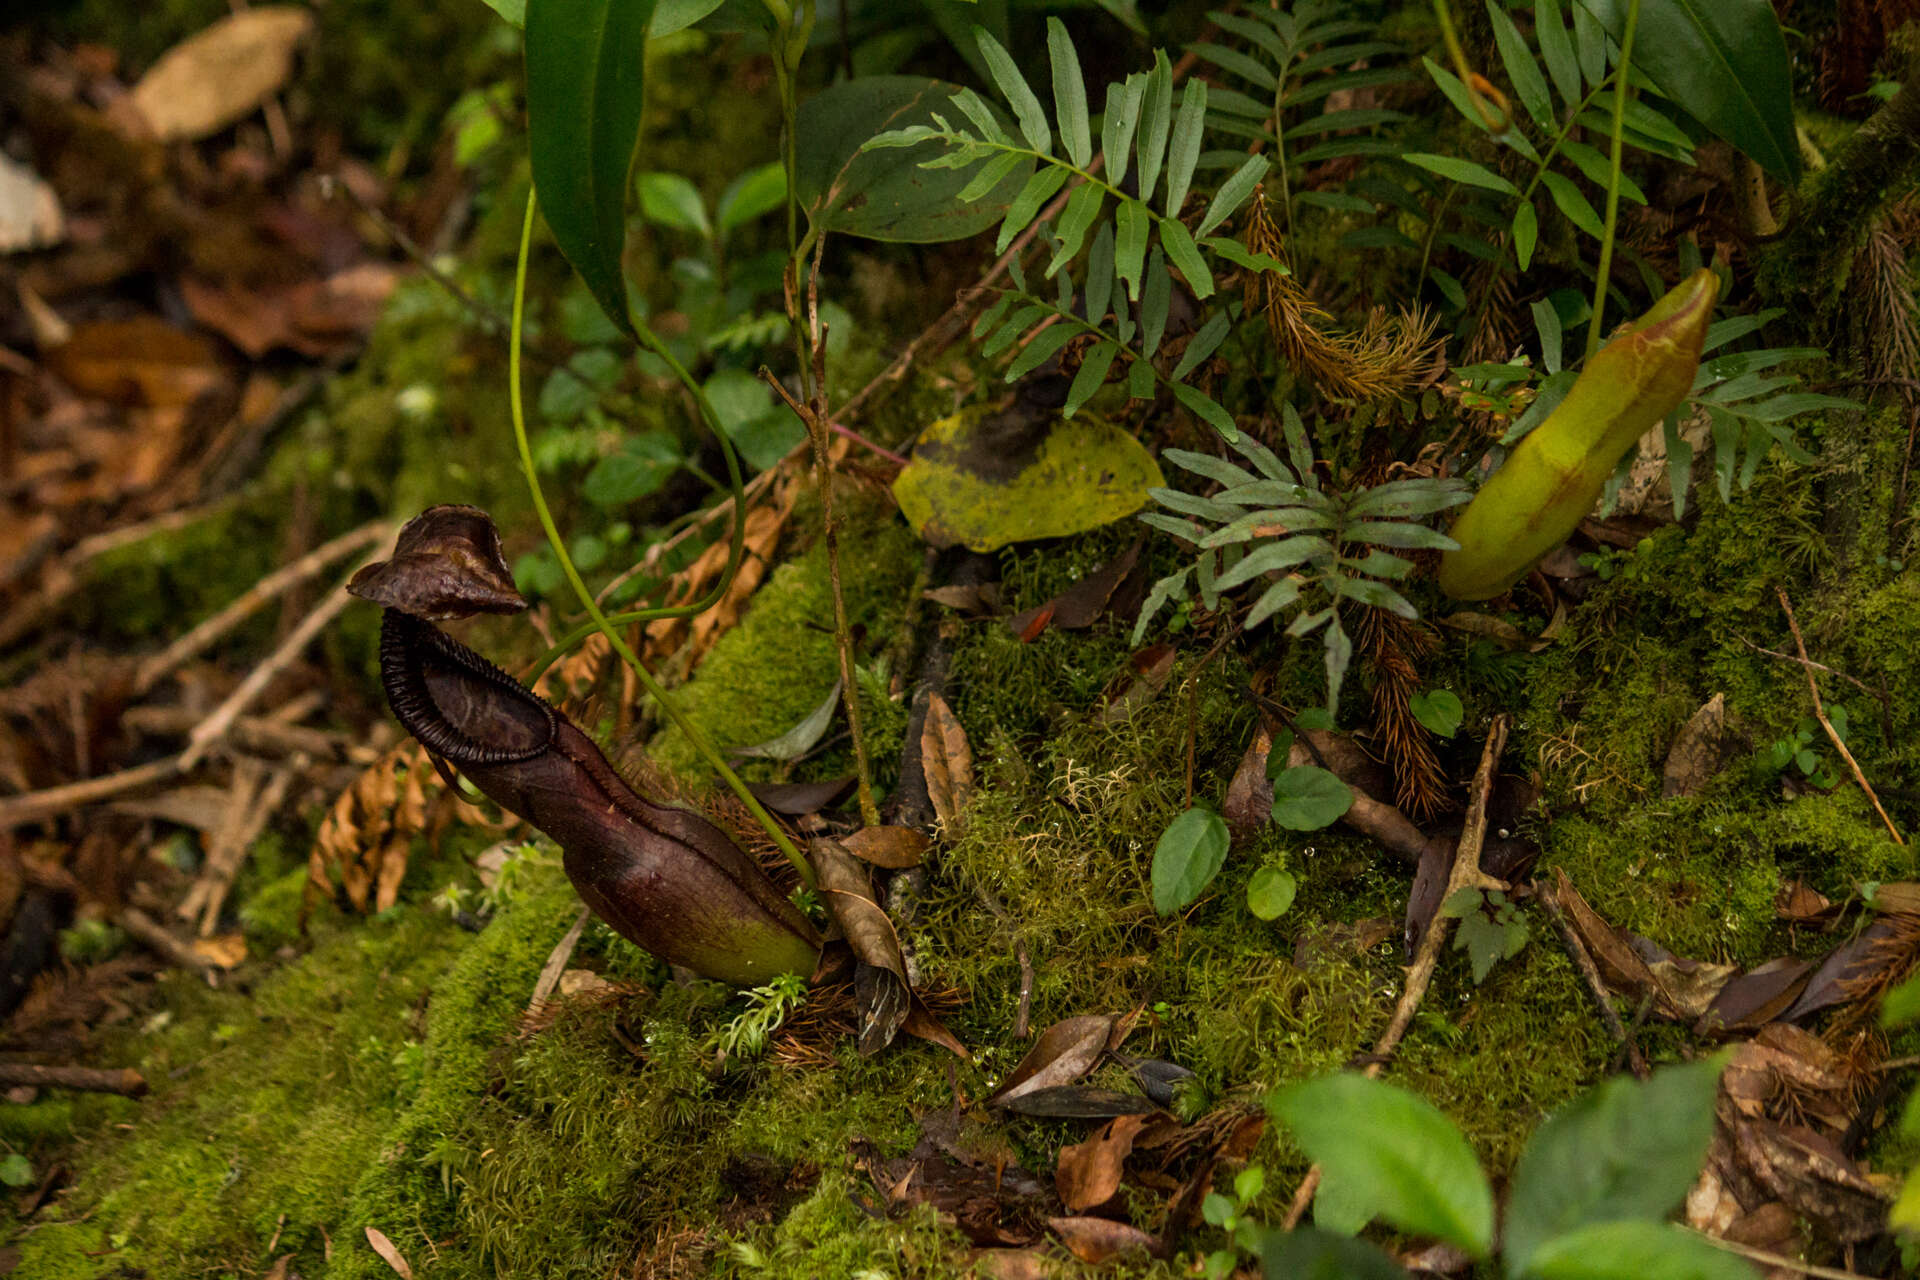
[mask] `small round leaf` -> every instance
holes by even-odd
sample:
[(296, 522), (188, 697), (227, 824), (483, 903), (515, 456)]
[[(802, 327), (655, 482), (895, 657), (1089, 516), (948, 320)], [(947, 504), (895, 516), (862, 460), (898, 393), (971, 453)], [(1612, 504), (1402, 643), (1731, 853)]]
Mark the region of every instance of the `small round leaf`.
[(1266, 867), (1256, 872), (1249, 882), (1247, 892), (1249, 910), (1262, 921), (1272, 921), (1284, 914), (1293, 903), (1296, 892), (1296, 880), (1289, 872), (1278, 868)]
[(1433, 690), (1415, 694), (1410, 700), (1410, 708), (1417, 721), (1431, 732), (1442, 738), (1452, 738), (1458, 731), (1463, 721), (1464, 709), (1459, 697), (1447, 690)]
[(1291, 830), (1306, 831), (1318, 830), (1334, 823), (1352, 807), (1354, 797), (1351, 789), (1334, 774), (1317, 766), (1299, 766), (1285, 770), (1274, 782), (1274, 801), (1271, 818), (1277, 825)]

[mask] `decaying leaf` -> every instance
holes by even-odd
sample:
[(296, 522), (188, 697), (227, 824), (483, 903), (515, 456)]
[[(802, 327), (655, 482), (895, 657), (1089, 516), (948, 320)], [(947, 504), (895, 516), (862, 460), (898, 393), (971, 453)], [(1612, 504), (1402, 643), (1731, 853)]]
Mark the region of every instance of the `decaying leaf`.
[[(333, 896), (333, 872), (356, 910), (384, 911), (394, 904), (405, 871), (412, 838), (438, 829), (450, 815), (438, 801), (448, 793), (434, 772), (424, 748), (410, 739), (391, 749), (340, 795), (323, 819), (309, 856), (307, 899)], [(480, 826), (491, 825), (485, 813), (461, 803), (461, 821)]]
[(176, 328), (149, 314), (121, 320), (100, 321), (78, 327), (69, 341), (45, 357), (50, 368), (77, 391), (124, 405), (154, 408), (182, 408), (225, 384), (228, 378), (206, 340)]
[(1151, 1114), (1130, 1114), (1115, 1118), (1081, 1142), (1064, 1147), (1059, 1154), (1056, 1172), (1056, 1188), (1063, 1204), (1070, 1212), (1078, 1213), (1105, 1203), (1120, 1189), (1125, 1161), (1132, 1150), (1136, 1139), (1152, 1120)]
[(276, 92), (290, 79), (295, 48), (314, 28), (313, 14), (302, 7), (276, 6), (243, 10), (219, 21), (165, 53), (131, 90), (131, 101), (161, 141), (190, 140), (208, 136), (238, 121)]
[(1116, 1015), (1079, 1015), (1059, 1021), (1044, 1031), (997, 1090), (985, 1100), (990, 1105), (1005, 1105), (1025, 1094), (1074, 1082), (1089, 1072), (1108, 1049), (1122, 1022)]
[(195, 939), (191, 945), (192, 951), (223, 969), (233, 969), (245, 960), (247, 955), (247, 945), (244, 935), (236, 932)]
[(1022, 405), (1001, 412), (982, 405), (932, 424), (920, 436), (909, 463), (894, 482), (893, 491), (908, 522), (932, 546), (964, 545), (976, 551), (990, 551), (1011, 543), (1076, 534), (1130, 516), (1148, 501), (1148, 490), (1166, 483), (1155, 460), (1131, 434), (1084, 413), (1070, 419), (1051, 416), (1039, 421)]
[(366, 1239), (375, 1252), (404, 1280), (412, 1280), (413, 1274), (410, 1266), (398, 1249), (384, 1233), (376, 1228), (370, 1226), (365, 1229)]
[(1832, 918), (1833, 906), (1831, 900), (1814, 890), (1803, 881), (1796, 879), (1783, 885), (1776, 900), (1775, 909), (1778, 917), (1791, 923), (1800, 924), (1824, 923)]
[(982, 1144), (958, 1140), (958, 1121), (942, 1112), (924, 1118), (922, 1136), (909, 1155), (885, 1159), (857, 1144), (855, 1153), (890, 1209), (919, 1204), (930, 1205), (978, 1246), (1002, 1247), (1030, 1245), (1042, 1237), (1042, 1219), (1055, 1210), (1051, 1188), (1020, 1165), (1006, 1142)]
[(1722, 759), (1726, 726), (1725, 695), (1717, 693), (1696, 711), (1679, 733), (1671, 747), (1663, 771), (1662, 795), (1670, 797), (1695, 795), (1718, 770)]
[(1051, 1217), (1046, 1224), (1077, 1259), (1095, 1265), (1107, 1262), (1129, 1251), (1151, 1252), (1159, 1243), (1156, 1237), (1128, 1223), (1097, 1217)]
[(1128, 668), (1116, 685), (1110, 689), (1104, 703), (1093, 717), (1095, 723), (1103, 725), (1122, 723), (1130, 719), (1137, 711), (1151, 702), (1166, 685), (1171, 677), (1179, 654), (1171, 644), (1159, 643), (1137, 651), (1130, 657)]
[(1014, 615), (1007, 620), (1008, 627), (1026, 643), (1036, 639), (1050, 626), (1065, 630), (1086, 629), (1104, 615), (1122, 582), (1133, 573), (1146, 540), (1138, 537), (1124, 552), (1099, 566), (1059, 595), (1035, 607)]
[(840, 841), (846, 850), (864, 861), (889, 869), (904, 869), (918, 866), (931, 846), (931, 841), (926, 835), (910, 827), (894, 826), (877, 826), (855, 831)]
[(921, 759), (928, 795), (937, 817), (944, 826), (954, 823), (970, 801), (973, 791), (972, 755), (970, 745), (963, 729), (944, 698), (937, 692), (930, 695), (921, 740)]
[(836, 679), (832, 689), (816, 708), (790, 729), (769, 740), (749, 746), (733, 748), (732, 755), (770, 759), (783, 763), (798, 760), (812, 750), (824, 736), (840, 703), (843, 681)]
[(65, 219), (55, 191), (31, 169), (0, 153), (0, 255), (48, 247), (60, 243), (66, 236)]
[[(748, 601), (763, 581), (793, 507), (797, 486), (782, 479), (775, 482), (766, 501), (748, 511), (744, 536), (745, 552), (734, 579), (718, 604), (690, 620), (683, 618), (660, 618), (646, 625), (646, 655), (651, 663), (665, 661), (685, 643), (689, 645), (689, 670), (704, 658), (720, 635), (737, 623)], [(675, 576), (666, 594), (668, 605), (679, 607), (704, 597), (720, 579), (730, 555), (730, 530), (726, 530), (692, 562)]]
[(844, 794), (856, 782), (852, 774), (842, 777), (806, 783), (749, 783), (749, 789), (761, 803), (774, 812), (793, 817), (802, 817), (820, 812)]
[(1228, 787), (1221, 810), (1234, 846), (1244, 845), (1264, 828), (1271, 814), (1274, 799), (1273, 786), (1268, 774), (1268, 758), (1273, 746), (1272, 735), (1262, 726), (1244, 754)]
[(1144, 1114), (1157, 1110), (1156, 1104), (1140, 1094), (1076, 1084), (1035, 1089), (1003, 1102), (1004, 1109), (1018, 1114), (1049, 1119), (1106, 1120), (1117, 1117)]

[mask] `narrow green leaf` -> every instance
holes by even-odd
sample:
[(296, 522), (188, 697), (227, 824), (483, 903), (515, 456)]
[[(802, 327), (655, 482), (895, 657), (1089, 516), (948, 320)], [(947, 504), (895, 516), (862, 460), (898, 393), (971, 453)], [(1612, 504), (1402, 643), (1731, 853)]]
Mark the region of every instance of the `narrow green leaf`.
[(1518, 197), (1519, 191), (1511, 182), (1479, 164), (1455, 157), (1415, 152), (1402, 155), (1404, 160), (1454, 181), (1489, 190), (1505, 195)]
[(1693, 449), (1690, 443), (1681, 437), (1678, 428), (1678, 411), (1668, 413), (1663, 422), (1664, 441), (1667, 452), (1671, 501), (1675, 521), (1685, 517), (1685, 505), (1693, 458)]
[(1560, 211), (1580, 229), (1598, 240), (1604, 238), (1604, 227), (1599, 214), (1571, 180), (1557, 173), (1549, 171), (1541, 173), (1541, 179)]
[(535, 191), (554, 240), (613, 322), (632, 337), (623, 267), (627, 200), (644, 99), (644, 49), (655, 0), (532, 0), (526, 13), (525, 46), (529, 154)]
[(1119, 351), (1118, 345), (1111, 341), (1100, 341), (1087, 351), (1069, 389), (1063, 408), (1063, 415), (1070, 418), (1103, 386), (1107, 375)]
[(1028, 162), (1028, 158), (1017, 152), (1005, 152), (983, 165), (973, 179), (958, 193), (957, 198), (960, 202), (970, 204), (988, 195), (1013, 171)]
[(1230, 462), (1212, 455), (1181, 449), (1168, 448), (1162, 451), (1161, 461), (1172, 463), (1182, 469), (1215, 481), (1228, 488), (1256, 483), (1256, 478), (1250, 473)]
[(1487, 8), (1500, 58), (1517, 95), (1528, 114), (1549, 135), (1556, 129), (1556, 122), (1546, 81), (1518, 29), (1503, 5), (1488, 0)]
[(1397, 592), (1383, 583), (1365, 578), (1341, 578), (1337, 586), (1338, 594), (1374, 608), (1378, 608), (1408, 619), (1418, 618), (1418, 610)]
[(982, 28), (974, 27), (974, 37), (993, 79), (1014, 112), (1023, 136), (1034, 150), (1044, 155), (1051, 153), (1052, 136), (1043, 108), (1012, 58), (1000, 44)]
[(1224, 222), (1250, 197), (1270, 167), (1265, 156), (1253, 156), (1248, 158), (1218, 189), (1195, 233), (1197, 237), (1204, 237)]
[(970, 337), (977, 342), (1004, 316), (1015, 300), (1015, 294), (1003, 293), (984, 310), (974, 323)]
[(1517, 203), (1511, 229), (1516, 258), (1520, 271), (1528, 270), (1537, 241), (1538, 228), (1537, 213), (1530, 198)]
[(1067, 323), (1055, 323), (1037, 334), (1021, 351), (1009, 367), (1004, 381), (1013, 382), (1029, 373), (1054, 355), (1076, 335), (1076, 329)]
[(1407, 1232), (1440, 1238), (1479, 1258), (1487, 1258), (1492, 1246), (1493, 1204), (1491, 1190), (1473, 1152), (1458, 1128), (1430, 1103), (1407, 1091), (1350, 1072), (1287, 1087), (1268, 1099), (1268, 1110), (1291, 1131), (1305, 1153), (1368, 1205), (1372, 1214)]
[(1089, 323), (1100, 326), (1109, 309), (1114, 281), (1114, 236), (1112, 222), (1103, 222), (1095, 236), (1088, 258), (1084, 296), (1084, 313)]
[(1179, 362), (1170, 375), (1172, 381), (1181, 382), (1216, 350), (1232, 326), (1232, 318), (1225, 309), (1215, 312), (1201, 329), (1191, 338)]
[(1075, 165), (1085, 169), (1092, 157), (1088, 106), (1079, 58), (1063, 23), (1056, 16), (1047, 19), (1049, 57), (1052, 75), (1057, 119), (1063, 142), (1069, 157)]
[(1317, 487), (1314, 478), (1314, 461), (1311, 446), (1303, 423), (1297, 411), (1290, 401), (1283, 405), (1282, 422), (1292, 470), (1303, 486)]
[(1285, 262), (1270, 255), (1251, 252), (1237, 241), (1224, 237), (1210, 237), (1202, 242), (1209, 251), (1233, 264), (1255, 272), (1273, 272), (1280, 275), (1288, 275), (1292, 272)]
[(1247, 81), (1270, 95), (1277, 85), (1273, 71), (1258, 59), (1238, 50), (1208, 42), (1199, 42), (1186, 47), (1188, 52)]
[(1151, 878), (1153, 904), (1158, 915), (1171, 915), (1197, 900), (1217, 874), (1225, 858), (1230, 841), (1225, 821), (1210, 809), (1198, 807), (1188, 809), (1173, 820), (1157, 841), (1152, 861)]
[(1029, 225), (1045, 203), (1057, 193), (1070, 175), (1068, 170), (1053, 164), (1044, 164), (1032, 174), (1009, 205), (996, 242), (995, 253), (1003, 253), (1015, 237)]
[(1226, 437), (1232, 439), (1238, 432), (1231, 416), (1223, 407), (1195, 387), (1184, 383), (1176, 383), (1173, 388), (1175, 398), (1185, 407)]
[(1597, 87), (1605, 77), (1607, 69), (1607, 43), (1605, 31), (1589, 9), (1584, 0), (1573, 0), (1572, 15), (1575, 48), (1582, 73), (1588, 85)]
[(1531, 308), (1541, 345), (1542, 367), (1548, 375), (1560, 373), (1563, 359), (1563, 326), (1558, 312), (1549, 299), (1535, 300)]
[(1122, 199), (1117, 207), (1114, 223), (1116, 231), (1115, 261), (1117, 274), (1126, 285), (1128, 298), (1135, 301), (1140, 300), (1143, 268), (1153, 216), (1139, 200)]
[(710, 236), (712, 228), (700, 194), (689, 180), (678, 174), (663, 172), (647, 172), (639, 175), (636, 183), (642, 215), (650, 222), (666, 228), (692, 232), (704, 238)]
[(1429, 278), (1444, 296), (1450, 308), (1456, 311), (1463, 310), (1467, 302), (1464, 286), (1454, 275), (1438, 267), (1431, 267), (1428, 273)]
[(1205, 80), (1195, 77), (1188, 80), (1183, 88), (1181, 106), (1173, 128), (1167, 171), (1167, 194), (1165, 207), (1168, 218), (1178, 218), (1190, 185), (1199, 153), (1204, 128), (1207, 88)]
[(1144, 114), (1136, 139), (1139, 198), (1144, 202), (1150, 201), (1163, 164), (1172, 115), (1171, 80), (1171, 67), (1164, 52), (1156, 50), (1155, 67), (1148, 75), (1144, 91)]
[(1583, 91), (1580, 69), (1558, 0), (1535, 0), (1535, 33), (1543, 61), (1564, 106), (1570, 109), (1582, 99)]
[(1151, 399), (1155, 396), (1156, 382), (1150, 362), (1143, 358), (1136, 358), (1129, 367), (1128, 376), (1128, 396), (1133, 400)]
[(1124, 83), (1109, 83), (1106, 93), (1106, 106), (1102, 126), (1102, 147), (1107, 179), (1117, 187), (1126, 177), (1132, 157), (1133, 142), (1148, 78), (1146, 73), (1137, 72), (1128, 76)]
[(982, 345), (980, 353), (985, 358), (994, 358), (1012, 344), (1014, 340), (1034, 325), (1040, 318), (1049, 313), (1047, 308), (1037, 304), (1027, 304), (1012, 314), (997, 332)]
[(1141, 310), (1141, 353), (1143, 357), (1151, 357), (1157, 349), (1167, 321), (1171, 297), (1171, 281), (1160, 246), (1152, 248), (1146, 263)]
[[(1569, 139), (1562, 142), (1561, 153), (1571, 160), (1587, 179), (1604, 191), (1612, 175), (1610, 161), (1593, 147), (1581, 142)], [(1621, 196), (1642, 205), (1648, 204), (1646, 194), (1631, 177), (1623, 172), (1619, 175)]]
[[(1801, 167), (1792, 106), (1792, 80), (1786, 42), (1770, 0), (1665, 0), (1642, 4), (1631, 59), (1667, 96), (1782, 182), (1797, 183)], [(1620, 0), (1582, 0), (1617, 42), (1623, 37), (1628, 6)]]
[(1059, 242), (1045, 272), (1050, 277), (1078, 254), (1094, 221), (1099, 217), (1106, 193), (1104, 187), (1094, 182), (1083, 182), (1071, 195), (1059, 221)]
[(1283, 66), (1292, 59), (1291, 45), (1269, 24), (1221, 10), (1211, 10), (1207, 15), (1209, 21), (1261, 49), (1278, 66)]
[(1250, 609), (1243, 627), (1250, 630), (1298, 599), (1300, 588), (1299, 583), (1291, 578), (1283, 579), (1267, 589)]
[(716, 214), (716, 224), (723, 233), (734, 231), (784, 206), (786, 198), (786, 176), (783, 164), (771, 162), (746, 171), (730, 183), (719, 199)]
[(1183, 275), (1191, 292), (1199, 299), (1209, 298), (1216, 289), (1211, 273), (1186, 227), (1174, 218), (1159, 220), (1159, 239), (1168, 257)]
[(1282, 571), (1318, 558), (1327, 558), (1332, 549), (1326, 538), (1305, 534), (1297, 534), (1261, 546), (1248, 553), (1241, 561), (1222, 575), (1217, 583), (1221, 590), (1228, 590), (1267, 573)]
[(978, 136), (983, 140), (1008, 144), (1013, 143), (994, 115), (993, 109), (972, 88), (962, 88), (952, 95), (951, 101), (968, 119), (974, 126)]
[(1389, 109), (1373, 108), (1362, 109), (1356, 108), (1327, 111), (1288, 128), (1282, 136), (1289, 141), (1341, 130), (1371, 127), (1382, 124), (1399, 123), (1412, 119), (1405, 113)]

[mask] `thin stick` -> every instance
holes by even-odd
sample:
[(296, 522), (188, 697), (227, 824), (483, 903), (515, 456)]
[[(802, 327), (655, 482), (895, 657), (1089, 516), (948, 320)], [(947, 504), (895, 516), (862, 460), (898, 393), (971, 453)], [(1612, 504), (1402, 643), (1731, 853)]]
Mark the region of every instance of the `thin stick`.
[(1009, 934), (1020, 970), (1021, 980), (1017, 1010), (1013, 1030), (1013, 1039), (1022, 1040), (1028, 1035), (1035, 974), (1028, 951), (1020, 934), (1004, 905), (983, 885), (975, 885), (976, 898), (994, 915)]
[(549, 999), (556, 988), (576, 947), (590, 916), (590, 909), (583, 906), (568, 931), (556, 945), (543, 966), (530, 999), (527, 1012), (533, 1015)]
[[(242, 682), (190, 735), (188, 747), (179, 759), (181, 769), (191, 769), (225, 736), (235, 722), (266, 689), (273, 680), (302, 654), (308, 645), (355, 600), (344, 591), (349, 576), (309, 613), (280, 646), (249, 674)], [(393, 530), (388, 525), (388, 536), (369, 561), (384, 556)]]
[(1629, 1068), (1635, 1077), (1642, 1080), (1649, 1078), (1650, 1069), (1634, 1038), (1629, 1035), (1615, 1008), (1592, 956), (1566, 919), (1561, 906), (1549, 887), (1543, 886), (1536, 891), (1536, 898), (1546, 907), (1553, 926), (1594, 1000), (1601, 1018), (1609, 1033), (1625, 1054)]
[(1815, 715), (1835, 749), (1847, 763), (1857, 783), (1868, 798), (1886, 826), (1895, 843), (1903, 846), (1907, 843), (1889, 817), (1854, 757), (1827, 717), (1801, 631), (1784, 589), (1776, 587), (1776, 593), (1787, 619), (1795, 642), (1797, 654), (1807, 678)]
[[(237, 744), (250, 751), (277, 756), (304, 753), (318, 760), (338, 760), (358, 764), (376, 763), (381, 752), (357, 742), (347, 734), (288, 723), (274, 717), (242, 716), (233, 723), (228, 736)], [(130, 709), (121, 720), (124, 726), (134, 732), (157, 736), (188, 734), (202, 719), (201, 715), (183, 707), (143, 706)]]
[(112, 1093), (130, 1097), (140, 1097), (148, 1091), (148, 1084), (140, 1072), (132, 1068), (111, 1069), (70, 1066), (52, 1066), (7, 1062), (0, 1064), (0, 1087), (32, 1086), (61, 1088), (83, 1091)]
[[(1462, 888), (1480, 887), (1488, 880), (1480, 870), (1479, 862), (1487, 825), (1486, 811), (1498, 761), (1507, 736), (1509, 721), (1505, 714), (1494, 717), (1473, 783), (1463, 829), (1458, 839), (1443, 901)], [(1443, 915), (1435, 917), (1421, 938), (1407, 981), (1388, 1027), (1376, 1043), (1371, 1060), (1361, 1074), (1377, 1079), (1411, 1024), (1430, 985), (1448, 929), (1449, 918)], [(1318, 1163), (1305, 1175), (1285, 1218), (1284, 1228), (1291, 1231), (1302, 1219), (1322, 1176)]]
[(173, 756), (108, 775), (0, 799), (0, 832), (56, 815), (66, 810), (103, 800), (127, 791), (172, 777), (182, 771), (181, 756)]
[(1714, 1247), (1768, 1266), (1777, 1267), (1822, 1280), (1870, 1280), (1870, 1278), (1854, 1272), (1811, 1264), (1715, 1236), (1684, 1225), (1683, 1228)]
[(287, 590), (315, 576), (337, 560), (392, 534), (392, 524), (383, 519), (370, 522), (319, 546), (297, 560), (267, 575), (228, 605), (201, 622), (141, 666), (136, 679), (135, 694), (145, 694), (158, 683)]
[(171, 932), (136, 908), (126, 907), (115, 918), (115, 922), (126, 932), (175, 965), (201, 974), (210, 986), (216, 986), (221, 968), (217, 963), (195, 951)]

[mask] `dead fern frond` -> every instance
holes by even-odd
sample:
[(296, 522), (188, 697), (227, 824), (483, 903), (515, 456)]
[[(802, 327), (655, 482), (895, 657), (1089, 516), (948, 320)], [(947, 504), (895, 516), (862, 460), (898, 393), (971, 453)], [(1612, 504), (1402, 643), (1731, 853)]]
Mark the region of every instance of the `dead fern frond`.
[(1858, 304), (1847, 308), (1850, 344), (1871, 378), (1889, 380), (1908, 379), (1920, 364), (1920, 311), (1916, 307), (1912, 280), (1900, 241), (1883, 223), (1866, 240), (1854, 258), (1851, 277), (1860, 286), (1853, 292)]
[[(1439, 368), (1440, 346), (1434, 339), (1436, 319), (1417, 308), (1392, 315), (1375, 308), (1357, 332), (1335, 333), (1335, 319), (1307, 294), (1294, 275), (1274, 270), (1249, 272), (1244, 283), (1246, 312), (1266, 315), (1278, 354), (1298, 371), (1311, 376), (1324, 393), (1337, 400), (1370, 401), (1411, 392), (1431, 381)], [(1268, 210), (1264, 189), (1256, 189), (1243, 238), (1248, 251), (1286, 261), (1282, 238)]]
[(1431, 735), (1412, 712), (1411, 701), (1420, 684), (1417, 660), (1434, 652), (1438, 644), (1429, 629), (1381, 609), (1361, 609), (1353, 627), (1356, 644), (1373, 671), (1372, 701), (1378, 744), (1394, 775), (1397, 806), (1420, 823), (1450, 808), (1445, 773), (1434, 750)]

